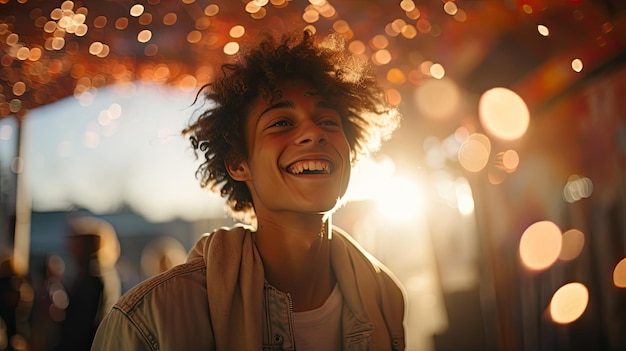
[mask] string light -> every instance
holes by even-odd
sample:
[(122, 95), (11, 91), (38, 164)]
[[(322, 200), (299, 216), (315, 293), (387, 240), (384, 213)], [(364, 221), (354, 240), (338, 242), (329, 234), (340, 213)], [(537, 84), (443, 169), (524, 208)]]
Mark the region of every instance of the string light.
[[(157, 60), (167, 65), (176, 62), (179, 66), (164, 84), (169, 84), (186, 75), (194, 76), (197, 67), (207, 66), (215, 67), (228, 60), (228, 56), (238, 51), (240, 41), (253, 36), (263, 28), (281, 29), (304, 28), (323, 33), (334, 30), (354, 42), (374, 45), (369, 49), (353, 45), (350, 51), (366, 56), (374, 63), (381, 66), (393, 65), (396, 73), (388, 74), (389, 69), (382, 69), (379, 73), (381, 82), (389, 89), (398, 84), (399, 77), (412, 85), (418, 85), (423, 77), (444, 77), (443, 64), (435, 64), (427, 69), (418, 62), (411, 62), (413, 52), (426, 51), (429, 41), (446, 35), (447, 23), (465, 23), (468, 8), (461, 9), (457, 1), (445, 1), (439, 4), (417, 6), (415, 0), (402, 0), (394, 7), (382, 9), (377, 3), (359, 3), (360, 10), (372, 13), (382, 13), (390, 17), (389, 21), (364, 24), (350, 13), (340, 13), (332, 1), (312, 0), (300, 6), (291, 0), (259, 0), (245, 1), (245, 9), (226, 7), (219, 1), (201, 7), (197, 1), (161, 2), (138, 0), (130, 6), (102, 6), (96, 3), (80, 7), (74, 1), (64, 1), (57, 8), (34, 2), (0, 2), (0, 33), (2, 80), (0, 118), (24, 109), (28, 110), (73, 95), (78, 80), (71, 72), (80, 71), (87, 76), (111, 71), (111, 67), (124, 74), (110, 74), (105, 76), (105, 85), (112, 84), (119, 80), (137, 79), (134, 67), (138, 63)], [(608, 45), (611, 35), (615, 35), (614, 24), (604, 20), (595, 29), (600, 39), (597, 44)], [(499, 9), (499, 11), (517, 11), (530, 16), (537, 11), (528, 3), (517, 9)], [(542, 36), (552, 35), (548, 28), (552, 23), (542, 23), (536, 28)], [(572, 70), (582, 72), (583, 57), (571, 61)], [(45, 74), (33, 69), (31, 63), (48, 68)], [(585, 13), (579, 9), (574, 12), (581, 23)], [(198, 86), (207, 83), (201, 79), (197, 79)], [(135, 37), (134, 43), (128, 41)]]

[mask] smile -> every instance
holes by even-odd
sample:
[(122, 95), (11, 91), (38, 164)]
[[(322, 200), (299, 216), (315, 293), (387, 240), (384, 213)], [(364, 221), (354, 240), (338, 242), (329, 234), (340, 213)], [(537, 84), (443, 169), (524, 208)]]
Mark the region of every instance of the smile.
[(302, 161), (298, 161), (292, 164), (286, 168), (286, 171), (291, 174), (330, 174), (332, 169), (332, 165), (329, 161), (323, 160), (304, 160)]

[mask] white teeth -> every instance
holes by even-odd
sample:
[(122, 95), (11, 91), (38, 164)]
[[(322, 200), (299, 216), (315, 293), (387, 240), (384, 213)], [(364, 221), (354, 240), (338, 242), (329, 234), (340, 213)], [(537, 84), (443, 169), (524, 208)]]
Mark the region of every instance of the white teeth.
[(321, 171), (326, 174), (330, 174), (330, 163), (326, 161), (320, 160), (314, 161), (300, 161), (295, 163), (288, 168), (288, 172), (295, 174), (300, 174), (306, 171), (317, 171), (317, 172)]

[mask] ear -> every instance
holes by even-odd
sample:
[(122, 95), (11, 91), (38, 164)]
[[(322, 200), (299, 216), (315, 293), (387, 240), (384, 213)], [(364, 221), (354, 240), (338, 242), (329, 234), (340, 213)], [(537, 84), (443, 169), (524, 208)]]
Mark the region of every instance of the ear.
[(234, 180), (241, 181), (246, 181), (251, 179), (248, 165), (246, 161), (241, 159), (239, 160), (231, 159), (225, 161), (225, 165), (227, 170), (229, 174)]

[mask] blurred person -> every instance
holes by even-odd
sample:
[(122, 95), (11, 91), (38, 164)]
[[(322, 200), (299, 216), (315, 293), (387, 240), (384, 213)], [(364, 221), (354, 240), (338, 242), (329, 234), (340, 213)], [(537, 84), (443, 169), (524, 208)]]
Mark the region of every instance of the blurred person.
[(17, 274), (14, 268), (12, 258), (10, 254), (4, 256), (0, 262), (0, 350), (23, 350), (27, 349), (31, 336), (31, 329), (29, 323), (33, 302), (33, 290), (28, 277)]
[(200, 109), (183, 133), (190, 136), (192, 146), (205, 160), (196, 173), (202, 184), (226, 197), (231, 214), (243, 224), (217, 230), (200, 238), (190, 252), (185, 263), (144, 281), (126, 293), (105, 318), (98, 330), (91, 350), (366, 350), (404, 350), (404, 325), (405, 303), (403, 290), (394, 275), (359, 246), (347, 233), (332, 225), (331, 215), (339, 206), (347, 188), (351, 169), (357, 159), (371, 151), (398, 126), (398, 111), (388, 104), (367, 62), (348, 55), (340, 37), (334, 34), (319, 40), (309, 32), (296, 35), (273, 36), (265, 32), (257, 44), (243, 50), (237, 62), (222, 65), (223, 76), (202, 88), (199, 93), (209, 105)]
[(65, 263), (62, 257), (56, 254), (52, 253), (41, 259), (41, 263), (34, 266), (40, 268), (36, 270), (33, 275), (33, 285), (35, 297), (31, 322), (33, 335), (30, 347), (30, 351), (51, 351), (56, 349), (59, 341), (61, 323), (65, 318), (65, 311), (68, 301), (67, 291), (63, 284), (63, 280), (65, 269)]
[(175, 266), (185, 262), (187, 253), (184, 247), (176, 238), (165, 236), (154, 240), (147, 245), (142, 251), (141, 259), (140, 263), (142, 272), (145, 277), (150, 277), (163, 272)]
[(101, 219), (86, 216), (70, 219), (68, 224), (67, 243), (67, 248), (72, 260), (74, 270), (72, 276), (67, 279), (67, 306), (65, 310), (65, 317), (61, 324), (60, 337), (57, 350), (61, 351), (82, 350), (89, 350), (98, 326), (104, 316), (119, 298), (121, 293), (119, 278), (114, 266), (115, 260), (119, 254), (119, 245), (113, 228), (109, 223)]

